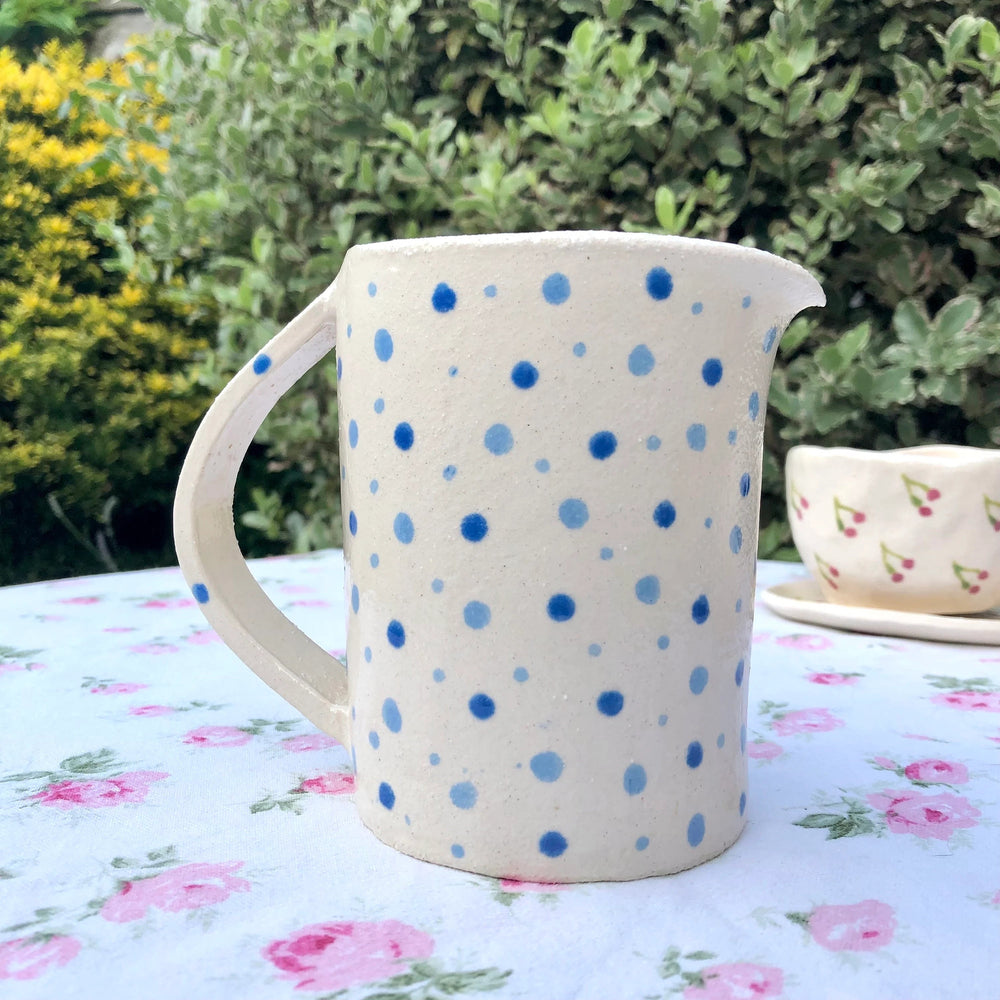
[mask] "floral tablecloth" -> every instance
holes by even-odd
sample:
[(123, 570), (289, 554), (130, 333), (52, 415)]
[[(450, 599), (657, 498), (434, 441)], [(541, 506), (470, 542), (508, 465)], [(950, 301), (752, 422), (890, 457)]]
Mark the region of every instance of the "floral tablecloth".
[[(1000, 992), (1000, 650), (857, 635), (787, 622), (758, 605), (751, 676), (749, 825), (741, 840), (723, 856), (689, 872), (631, 883), (558, 886), (496, 880), (422, 863), (387, 849), (363, 828), (354, 812), (349, 754), (294, 713), (233, 656), (208, 629), (177, 570), (159, 570), (0, 589), (0, 996), (7, 998), (94, 998), (428, 1000), (453, 996), (601, 1000), (682, 996), (686, 1000), (949, 1000), (997, 1000)], [(342, 555), (335, 551), (255, 563), (252, 570), (280, 608), (332, 652), (343, 647)], [(761, 563), (759, 588), (802, 574), (801, 566)]]

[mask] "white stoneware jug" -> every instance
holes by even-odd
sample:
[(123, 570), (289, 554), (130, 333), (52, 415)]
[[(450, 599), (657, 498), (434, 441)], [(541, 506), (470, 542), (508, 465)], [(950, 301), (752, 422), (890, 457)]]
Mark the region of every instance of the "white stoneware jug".
[[(308, 719), (352, 748), (357, 807), (365, 824), (385, 843), (422, 859), (486, 874), (541, 881), (628, 879), (685, 869), (717, 855), (736, 840), (744, 826), (747, 794), (746, 715), (764, 415), (770, 373), (779, 335), (798, 310), (825, 302), (820, 286), (804, 269), (763, 252), (728, 244), (642, 234), (568, 232), (405, 240), (352, 248), (336, 281), (253, 358), (217, 399), (194, 438), (178, 487), (174, 527), (181, 567), (208, 620), (237, 654)], [(348, 614), (348, 670), (294, 627), (267, 599), (245, 567), (233, 533), (232, 498), (239, 463), (267, 412), (296, 379), (334, 348), (337, 352)]]

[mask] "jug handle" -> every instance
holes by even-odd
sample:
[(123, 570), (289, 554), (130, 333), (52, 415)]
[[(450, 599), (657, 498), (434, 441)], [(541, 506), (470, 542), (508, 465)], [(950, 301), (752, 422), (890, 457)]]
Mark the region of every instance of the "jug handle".
[(179, 478), (173, 510), (175, 545), (182, 573), (204, 615), (221, 638), (255, 673), (311, 722), (347, 746), (349, 742), (347, 673), (345, 667), (293, 624), (273, 604), (250, 573), (236, 540), (232, 504), (238, 470), (255, 434), (276, 402), (296, 381), (335, 347), (336, 325), (332, 285), (283, 328), (226, 386), (207, 412), (192, 441)]

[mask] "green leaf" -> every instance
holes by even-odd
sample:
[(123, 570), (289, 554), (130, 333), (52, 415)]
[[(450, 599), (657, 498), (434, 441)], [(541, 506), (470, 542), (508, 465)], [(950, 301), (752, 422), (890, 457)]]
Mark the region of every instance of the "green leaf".
[(981, 310), (979, 300), (972, 296), (960, 296), (950, 301), (939, 310), (934, 319), (934, 325), (937, 335), (945, 341), (955, 338), (968, 329), (977, 319)]
[(896, 47), (903, 39), (905, 35), (907, 24), (906, 20), (898, 15), (895, 15), (886, 22), (880, 31), (878, 40), (880, 49), (883, 51)]
[(676, 203), (674, 194), (668, 186), (663, 185), (657, 188), (655, 195), (655, 212), (658, 224), (669, 233), (674, 233), (674, 228), (676, 213)]
[(828, 829), (832, 828), (845, 819), (840, 814), (827, 813), (818, 813), (816, 814), (810, 814), (800, 820), (796, 821), (793, 825), (810, 829)]
[(95, 774), (113, 767), (116, 762), (116, 756), (113, 750), (106, 748), (99, 751), (86, 753), (69, 757), (60, 762), (60, 768), (64, 771), (76, 774)]
[(978, 41), (978, 54), (982, 60), (994, 60), (1000, 53), (1000, 32), (995, 24), (988, 20), (983, 19), (979, 32)]
[(898, 336), (900, 341), (915, 347), (922, 348), (930, 334), (930, 326), (929, 321), (923, 309), (916, 301), (909, 299), (900, 303), (895, 310), (892, 321), (892, 325)]
[(715, 958), (716, 957), (715, 953), (701, 950), (688, 953), (683, 956), (686, 960), (695, 961), (707, 961)]

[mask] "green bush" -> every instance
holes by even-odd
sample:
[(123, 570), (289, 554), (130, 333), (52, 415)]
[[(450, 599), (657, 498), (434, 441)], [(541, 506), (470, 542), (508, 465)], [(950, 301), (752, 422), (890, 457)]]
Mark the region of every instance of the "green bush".
[[(184, 257), (201, 271), (189, 292), (213, 298), (220, 316), (213, 374), (216, 386), (330, 280), (350, 244), (403, 236), (543, 229), (643, 229), (739, 242), (773, 250), (813, 269), (827, 289), (828, 307), (797, 320), (783, 341), (774, 378), (765, 468), (761, 554), (781, 553), (788, 540), (780, 472), (786, 449), (801, 441), (882, 447), (932, 440), (1000, 446), (1000, 253), (1000, 45), (998, 0), (980, 0), (975, 17), (961, 0), (539, 0), (239, 0), (187, 7), (174, 0), (150, 0), (149, 10), (172, 27), (146, 50), (158, 67), (135, 85), (155, 84), (172, 112), (171, 166), (142, 237), (155, 261)], [(290, 394), (262, 433), (273, 475), (241, 520), (264, 538), (299, 549), (339, 541), (335, 382), (329, 367), (314, 372)]]
[(24, 61), (32, 60), (47, 42), (55, 39), (66, 43), (82, 40), (103, 21), (100, 11), (96, 10), (96, 0), (4, 0), (0, 5), (0, 46), (10, 47)]

